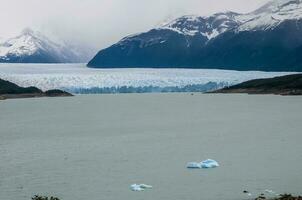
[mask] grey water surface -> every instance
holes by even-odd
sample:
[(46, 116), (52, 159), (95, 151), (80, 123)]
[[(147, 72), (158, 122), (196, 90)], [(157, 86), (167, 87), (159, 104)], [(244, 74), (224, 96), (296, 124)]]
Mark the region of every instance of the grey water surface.
[[(302, 132), (302, 97), (290, 97), (253, 95), (214, 95), (186, 93), (182, 94), (129, 94), (107, 95), (87, 95), (64, 98), (21, 99), (0, 101), (0, 200), (29, 200), (35, 194), (59, 196), (62, 200), (191, 200), (201, 199), (208, 200), (222, 200), (251, 199), (268, 189), (280, 193), (302, 194), (302, 150), (301, 146)], [(203, 160), (208, 158), (215, 159), (220, 163), (220, 167), (207, 170), (187, 170), (186, 162)], [(132, 192), (129, 187), (134, 183), (143, 183), (152, 185), (153, 189), (142, 192)], [(254, 195), (249, 197), (242, 193), (246, 189)]]

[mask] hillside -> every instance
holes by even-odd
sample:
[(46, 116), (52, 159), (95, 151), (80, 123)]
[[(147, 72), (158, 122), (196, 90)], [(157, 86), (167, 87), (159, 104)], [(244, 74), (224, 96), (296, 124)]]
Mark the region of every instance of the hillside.
[(296, 74), (294, 75), (290, 75), (272, 78), (266, 79), (258, 79), (249, 81), (236, 85), (219, 90), (210, 93), (238, 93), (259, 94), (267, 94), (288, 95), (302, 95), (302, 74)]
[(43, 92), (43, 91), (35, 87), (26, 87), (28, 88), (21, 87), (11, 82), (0, 79), (0, 98), (1, 100), (5, 99), (14, 98), (21, 98), (40, 97), (46, 97), (65, 96), (72, 96), (72, 95), (66, 92), (59, 90), (51, 90)]

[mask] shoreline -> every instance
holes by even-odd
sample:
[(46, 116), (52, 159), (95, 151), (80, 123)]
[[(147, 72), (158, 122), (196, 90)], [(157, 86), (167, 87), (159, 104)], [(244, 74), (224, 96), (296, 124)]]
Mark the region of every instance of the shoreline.
[(90, 94), (73, 94), (65, 96), (58, 96), (60, 95), (55, 96), (51, 96), (36, 94), (32, 94), (12, 95), (0, 95), (0, 102), (1, 100), (26, 99), (35, 99), (51, 97), (53, 98), (68, 97), (76, 97), (74, 98), (81, 97), (88, 97), (92, 96), (96, 97), (105, 96), (103, 97), (114, 96), (135, 96), (139, 95), (144, 96), (168, 96), (172, 95), (179, 96), (177, 95), (192, 96), (214, 96), (221, 95), (230, 96), (234, 95), (243, 96), (257, 96), (262, 97), (260, 96), (268, 97), (272, 96), (281, 97), (299, 97), (302, 95), (284, 95), (268, 93), (247, 93), (245, 92), (239, 93), (233, 92), (235, 93), (225, 93), (207, 92), (203, 93), (199, 92), (155, 92), (153, 93), (110, 93)]
[(35, 98), (52, 97), (71, 97), (75, 95), (70, 94), (65, 94), (51, 95), (51, 96), (49, 95), (37, 93), (26, 93), (24, 94), (6, 94), (0, 95), (0, 100), (17, 99), (28, 99)]

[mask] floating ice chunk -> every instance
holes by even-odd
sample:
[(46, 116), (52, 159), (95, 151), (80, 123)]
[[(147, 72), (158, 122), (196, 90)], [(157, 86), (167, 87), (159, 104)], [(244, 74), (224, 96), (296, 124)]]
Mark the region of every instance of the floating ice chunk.
[(196, 169), (201, 169), (202, 167), (201, 168), (201, 163), (194, 162), (190, 162), (187, 164), (187, 168)]
[(144, 189), (152, 189), (154, 187), (150, 186), (152, 185), (140, 184), (140, 187)]
[(201, 162), (201, 167), (204, 168), (212, 168), (219, 167), (219, 165), (217, 161), (210, 159), (208, 159)]
[(197, 162), (190, 162), (187, 164), (187, 168), (195, 169), (208, 168), (214, 168), (219, 166), (218, 162), (214, 160), (210, 159), (206, 159), (208, 160), (205, 160), (199, 163)]
[(146, 189), (152, 189), (152, 186), (151, 185), (141, 184), (132, 184), (130, 187), (132, 191), (144, 191)]
[(131, 190), (134, 191), (144, 191), (144, 189), (139, 186), (141, 185), (135, 184), (134, 184), (130, 186)]

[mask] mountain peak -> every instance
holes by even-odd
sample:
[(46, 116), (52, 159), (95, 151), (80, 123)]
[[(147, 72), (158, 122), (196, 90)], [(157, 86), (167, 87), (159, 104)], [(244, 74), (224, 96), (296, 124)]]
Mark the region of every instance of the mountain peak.
[(36, 41), (34, 42), (42, 41), (50, 43), (53, 43), (49, 38), (40, 32), (32, 29), (30, 28), (24, 28), (21, 32), (16, 38), (20, 38), (24, 37), (28, 39), (29, 40)]
[(267, 3), (258, 9), (253, 12), (237, 17), (242, 23), (238, 29), (238, 31), (259, 30), (269, 30), (273, 29), (283, 22), (287, 20), (297, 20), (302, 19), (302, 0), (275, 0)]
[(30, 28), (26, 27), (28, 28), (24, 28), (21, 32), (21, 34), (30, 34), (30, 35), (34, 34), (34, 31)]
[(48, 63), (71, 62), (76, 56), (68, 49), (63, 46), (52, 41), (42, 34), (29, 28), (25, 28), (27, 29), (22, 30), (18, 36), (8, 39), (0, 44), (0, 62), (35, 62), (33, 63), (39, 62), (44, 63), (44, 62)]
[(302, 2), (302, 0), (274, 0), (267, 3), (268, 4), (279, 7), (283, 7), (289, 5), (301, 4)]
[(251, 13), (256, 14), (258, 14), (270, 12), (276, 12), (280, 11), (284, 9), (294, 10), (300, 8), (302, 4), (302, 0), (272, 0), (274, 1), (270, 1), (258, 9)]
[(221, 12), (213, 15), (208, 16), (186, 15), (178, 18), (168, 23), (162, 25), (159, 29), (168, 29), (177, 32), (186, 36), (190, 36), (201, 35), (205, 37), (210, 40), (222, 33), (237, 26), (238, 22), (237, 23), (236, 17), (240, 14), (233, 12)]

